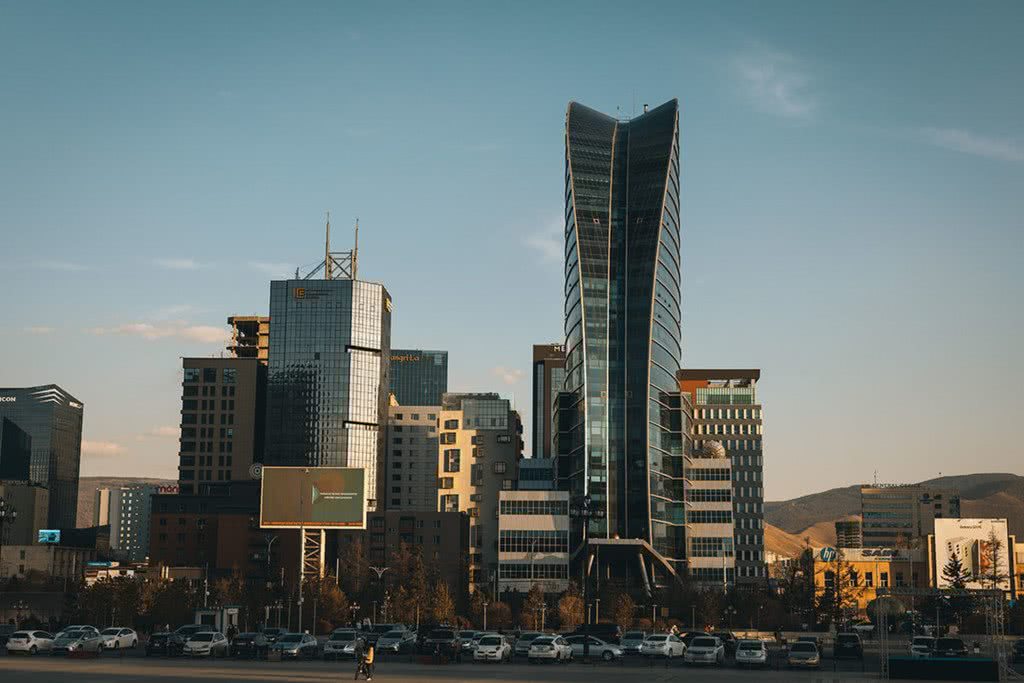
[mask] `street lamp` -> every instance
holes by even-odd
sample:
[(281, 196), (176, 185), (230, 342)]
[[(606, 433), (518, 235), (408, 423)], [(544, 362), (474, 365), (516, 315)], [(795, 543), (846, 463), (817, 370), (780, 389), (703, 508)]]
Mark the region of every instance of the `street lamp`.
[[(374, 572), (378, 580), (379, 588), (383, 588), (384, 596), (383, 602), (384, 612), (386, 616), (387, 595), (386, 594), (386, 585), (383, 581), (383, 576), (390, 567), (384, 566), (370, 566), (369, 569)], [(378, 601), (374, 600), (374, 610), (373, 615), (374, 623), (377, 623), (377, 607)]]
[(355, 627), (356, 621), (356, 615), (358, 612), (360, 607), (357, 602), (350, 605), (349, 609), (351, 613), (351, 620), (353, 627)]
[(731, 617), (734, 617), (737, 613), (736, 608), (730, 605), (726, 607), (723, 611), (723, 615), (725, 619), (725, 624), (726, 628), (729, 628), (731, 623)]
[(593, 509), (590, 494), (583, 496), (578, 505), (572, 505), (569, 515), (582, 521), (582, 542), (585, 550), (583, 558), (583, 601), (587, 609), (585, 614), (584, 633), (584, 660), (588, 662), (590, 653), (589, 624), (590, 619), (589, 608), (589, 590), (588, 555), (586, 548), (589, 542), (589, 523), (592, 518), (604, 518), (604, 509)]
[(486, 633), (487, 629), (487, 609), (489, 602), (485, 599), (482, 600), (483, 616), (483, 629)]

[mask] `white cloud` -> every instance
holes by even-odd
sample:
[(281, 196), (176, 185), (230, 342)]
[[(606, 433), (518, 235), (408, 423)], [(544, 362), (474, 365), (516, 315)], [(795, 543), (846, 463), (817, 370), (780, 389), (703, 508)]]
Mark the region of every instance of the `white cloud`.
[(949, 129), (926, 127), (920, 130), (926, 141), (933, 145), (958, 152), (1004, 161), (1019, 162), (1024, 161), (1024, 141), (1019, 139), (993, 138), (981, 135), (962, 129)]
[(34, 267), (47, 270), (52, 270), (72, 272), (77, 272), (90, 270), (90, 266), (76, 263), (58, 260), (41, 260), (34, 263)]
[(161, 258), (154, 261), (155, 265), (164, 269), (177, 270), (197, 270), (206, 266), (190, 258)]
[(169, 425), (165, 426), (159, 426), (151, 429), (145, 434), (148, 436), (163, 438), (177, 438), (180, 434), (180, 429), (178, 426)]
[(203, 343), (226, 343), (230, 337), (230, 332), (225, 328), (213, 326), (195, 325), (188, 324), (183, 321), (169, 321), (164, 323), (156, 324), (136, 322), (106, 328), (102, 327), (91, 328), (87, 330), (90, 334), (101, 335), (116, 334), (121, 335), (138, 336), (150, 341), (168, 338), (174, 338)]
[(522, 378), (524, 374), (522, 369), (506, 368), (502, 366), (497, 366), (492, 369), (492, 373), (499, 378), (506, 384), (512, 385), (518, 383)]
[(546, 223), (543, 228), (527, 236), (523, 242), (526, 246), (537, 251), (542, 262), (560, 264), (564, 261), (565, 246), (563, 230), (564, 226), (561, 220), (554, 219)]
[(43, 335), (50, 334), (56, 331), (55, 328), (47, 326), (31, 326), (24, 328), (24, 332), (31, 334), (39, 335)]
[(776, 50), (759, 49), (737, 57), (733, 62), (733, 70), (744, 95), (755, 108), (767, 113), (791, 119), (807, 119), (814, 115), (817, 104), (809, 90), (811, 79), (803, 65), (795, 57)]
[(194, 307), (189, 304), (174, 304), (155, 309), (149, 317), (156, 320), (165, 320), (178, 319), (186, 313), (194, 312)]
[(250, 268), (264, 273), (272, 277), (291, 277), (294, 273), (294, 266), (286, 263), (280, 263), (253, 261), (248, 264)]
[(123, 446), (114, 442), (104, 441), (91, 441), (83, 439), (81, 443), (81, 451), (82, 455), (91, 456), (98, 456), (102, 457), (118, 455), (124, 451)]

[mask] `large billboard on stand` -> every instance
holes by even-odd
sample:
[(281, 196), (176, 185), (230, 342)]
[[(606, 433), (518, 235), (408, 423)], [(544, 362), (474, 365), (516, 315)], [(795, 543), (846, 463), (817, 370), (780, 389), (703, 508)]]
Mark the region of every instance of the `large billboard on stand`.
[(366, 529), (365, 474), (364, 468), (322, 467), (268, 467), (262, 467), (260, 513), (261, 528)]

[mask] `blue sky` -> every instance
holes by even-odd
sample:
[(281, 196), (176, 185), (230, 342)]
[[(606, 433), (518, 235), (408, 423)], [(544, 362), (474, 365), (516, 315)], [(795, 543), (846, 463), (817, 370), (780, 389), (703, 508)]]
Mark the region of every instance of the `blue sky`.
[(676, 96), (681, 106), (685, 366), (761, 367), (766, 420), (766, 496), (775, 499), (870, 479), (909, 481), (946, 473), (1024, 470), (1017, 422), (1024, 406), (1018, 349), (1024, 327), (1020, 260), (1024, 254), (1024, 50), (1019, 35), (1024, 9), (1019, 3), (604, 3), (594, 2), (446, 3), (5, 3), (0, 11), (0, 279), (5, 323), (0, 341), (0, 385), (59, 383), (86, 403), (84, 474), (175, 475), (181, 356), (218, 354), (228, 314), (267, 312), (269, 279), (318, 260), (324, 211), (331, 210), (339, 248), (356, 215), (361, 219), (361, 276), (384, 282), (395, 299), (393, 345), (449, 349), (453, 390), (495, 390), (514, 398), (528, 423), (530, 344), (560, 340), (564, 111), (570, 98), (623, 117)]

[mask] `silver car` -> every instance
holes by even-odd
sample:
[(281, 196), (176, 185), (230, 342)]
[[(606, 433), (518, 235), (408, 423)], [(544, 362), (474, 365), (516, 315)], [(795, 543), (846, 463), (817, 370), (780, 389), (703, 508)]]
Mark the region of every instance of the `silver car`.
[[(612, 661), (620, 658), (625, 654), (621, 647), (611, 644), (593, 636), (578, 635), (565, 636), (565, 639), (571, 647), (574, 657), (584, 657), (586, 649), (588, 656), (602, 659), (605, 661)], [(589, 646), (586, 644), (589, 639)]]
[(94, 626), (72, 626), (63, 630), (55, 636), (51, 653), (56, 654), (68, 654), (78, 652), (99, 652), (101, 648), (101, 637), (99, 632)]
[(377, 639), (376, 650), (381, 653), (393, 653), (398, 654), (412, 651), (415, 647), (416, 639), (416, 634), (403, 630), (394, 630), (383, 634)]

